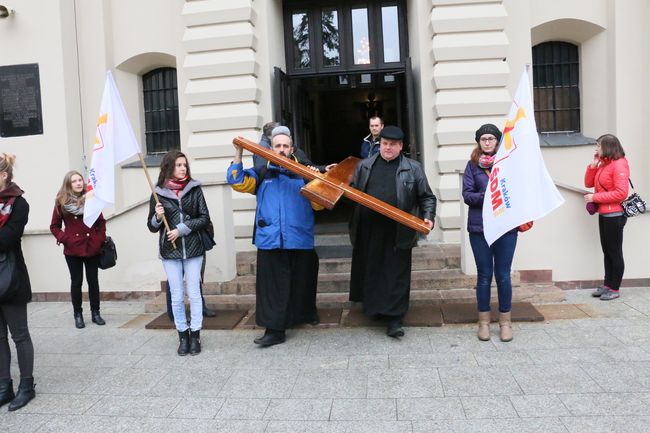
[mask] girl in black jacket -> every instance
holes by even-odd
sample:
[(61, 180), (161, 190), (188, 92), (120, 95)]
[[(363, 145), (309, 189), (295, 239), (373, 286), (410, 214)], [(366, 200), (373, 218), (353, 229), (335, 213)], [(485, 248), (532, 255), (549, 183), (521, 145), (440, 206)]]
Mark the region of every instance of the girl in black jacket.
[[(0, 298), (0, 406), (9, 403), (8, 411), (13, 411), (22, 407), (35, 397), (33, 375), (34, 351), (27, 323), (27, 304), (32, 298), (30, 282), (21, 247), (21, 238), (28, 220), (29, 206), (23, 196), (23, 191), (12, 181), (15, 156), (2, 153), (0, 157), (0, 261), (14, 259), (14, 270), (7, 289)], [(20, 372), (20, 384), (15, 395), (10, 373), (10, 348), (8, 342), (8, 330), (15, 344)]]
[[(201, 235), (201, 231), (207, 228), (210, 219), (208, 210), (199, 181), (192, 179), (188, 162), (186, 156), (180, 151), (172, 150), (163, 157), (156, 189), (160, 201), (157, 205), (152, 194), (147, 224), (150, 231), (159, 233), (159, 254), (168, 279), (172, 300), (172, 307), (175, 323), (179, 336), (179, 346), (177, 352), (180, 356), (197, 354), (201, 352), (200, 339), (200, 330), (202, 326), (202, 301), (200, 289), (202, 260), (205, 250)], [(191, 322), (188, 328), (184, 303), (183, 276), (190, 304)], [(166, 230), (162, 216), (166, 217), (170, 231)]]

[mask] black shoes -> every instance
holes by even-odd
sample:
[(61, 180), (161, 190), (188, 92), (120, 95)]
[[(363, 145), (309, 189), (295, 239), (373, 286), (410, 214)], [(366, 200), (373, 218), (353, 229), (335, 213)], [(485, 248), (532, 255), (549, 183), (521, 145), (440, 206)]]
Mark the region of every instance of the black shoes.
[(404, 330), (402, 327), (401, 320), (394, 320), (389, 322), (387, 328), (387, 332), (386, 330), (387, 335), (393, 338), (403, 337), (405, 334)]
[(188, 329), (182, 332), (178, 330), (179, 340), (179, 345), (177, 351), (179, 356), (184, 356), (188, 354), (190, 350), (190, 330)]
[(313, 326), (320, 324), (320, 318), (318, 314), (319, 313), (314, 313), (314, 314), (311, 320), (308, 322), (307, 323)]
[(216, 317), (216, 312), (208, 308), (206, 304), (204, 303), (203, 302), (202, 313), (203, 317), (207, 317), (209, 318), (213, 317)]
[(104, 320), (101, 316), (99, 310), (95, 311), (94, 309), (91, 313), (92, 322), (96, 324), (101, 326), (105, 325), (106, 322)]
[(0, 380), (0, 407), (12, 401), (15, 397), (13, 389), (13, 383), (11, 379), (6, 379), (4, 380)]
[(85, 327), (85, 325), (82, 313), (80, 312), (74, 312), (74, 319), (76, 328), (81, 329)]
[(17, 392), (15, 398), (10, 402), (8, 407), (8, 411), (14, 411), (23, 407), (29, 403), (35, 396), (35, 387), (33, 378), (21, 378)]
[(283, 343), (286, 341), (285, 331), (278, 331), (267, 329), (262, 337), (255, 338), (254, 343), (259, 345), (263, 347), (267, 347)]
[(195, 330), (197, 331), (190, 331), (190, 345), (189, 352), (191, 356), (198, 355), (201, 351), (200, 330)]

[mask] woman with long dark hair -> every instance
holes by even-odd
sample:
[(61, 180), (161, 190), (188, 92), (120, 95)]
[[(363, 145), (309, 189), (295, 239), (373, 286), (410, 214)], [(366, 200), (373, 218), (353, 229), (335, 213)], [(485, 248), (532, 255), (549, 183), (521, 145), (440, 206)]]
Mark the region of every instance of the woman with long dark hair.
[(511, 277), (511, 267), (517, 241), (517, 229), (515, 228), (505, 233), (490, 246), (484, 238), (482, 210), (485, 192), (489, 181), (489, 177), (502, 134), (500, 130), (493, 124), (484, 124), (475, 132), (475, 140), (477, 145), (473, 151), (465, 169), (463, 181), (463, 197), (465, 204), (469, 205), (467, 230), (477, 269), (476, 293), (478, 313), (478, 338), (483, 341), (490, 340), (490, 311), (491, 285), (493, 274), (497, 285), (499, 312), (500, 339), (505, 342), (512, 340), (511, 313), (512, 290)]
[[(158, 205), (152, 193), (147, 224), (150, 231), (159, 234), (159, 254), (168, 279), (172, 300), (172, 307), (175, 324), (179, 337), (178, 355), (183, 356), (188, 354), (195, 355), (201, 352), (200, 331), (202, 324), (202, 302), (200, 289), (201, 279), (201, 269), (205, 250), (200, 231), (205, 229), (211, 220), (199, 180), (192, 179), (189, 164), (186, 155), (176, 149), (166, 153), (161, 162), (159, 178), (155, 189), (159, 199)], [(185, 290), (189, 299), (191, 322), (188, 328), (184, 302)], [(162, 218), (165, 216), (171, 230), (167, 231)], [(185, 289), (183, 284), (185, 278)]]
[[(27, 303), (31, 301), (32, 295), (30, 282), (21, 247), (21, 239), (28, 220), (29, 206), (23, 195), (23, 191), (12, 181), (15, 156), (0, 152), (0, 253), (6, 258), (12, 254), (14, 261), (13, 276), (7, 290), (0, 300), (0, 406), (9, 403), (8, 410), (13, 411), (25, 406), (35, 397), (33, 373), (34, 359), (34, 349), (28, 328), (27, 313)], [(10, 371), (11, 355), (8, 339), (9, 331), (15, 344), (20, 374), (20, 383), (16, 394), (14, 392)]]
[(586, 188), (594, 188), (594, 193), (589, 193), (584, 196), (586, 203), (595, 203), (597, 207), (599, 216), (599, 232), (601, 245), (604, 256), (604, 280), (603, 285), (595, 290), (591, 295), (605, 301), (615, 299), (620, 296), (619, 291), (624, 272), (623, 243), (623, 230), (627, 220), (623, 213), (621, 202), (627, 198), (630, 173), (628, 162), (621, 144), (617, 137), (611, 134), (605, 134), (598, 138), (593, 159), (586, 169), (584, 181)]
[(73, 170), (66, 173), (55, 200), (50, 229), (59, 244), (63, 244), (64, 248), (63, 252), (70, 273), (71, 283), (70, 289), (73, 308), (73, 315), (76, 328), (85, 328), (85, 323), (83, 318), (82, 297), (83, 273), (85, 268), (92, 322), (98, 325), (106, 325), (100, 314), (100, 300), (98, 275), (99, 263), (99, 257), (103, 243), (106, 239), (106, 221), (101, 213), (90, 229), (84, 224), (83, 217), (86, 190), (83, 176), (78, 172)]

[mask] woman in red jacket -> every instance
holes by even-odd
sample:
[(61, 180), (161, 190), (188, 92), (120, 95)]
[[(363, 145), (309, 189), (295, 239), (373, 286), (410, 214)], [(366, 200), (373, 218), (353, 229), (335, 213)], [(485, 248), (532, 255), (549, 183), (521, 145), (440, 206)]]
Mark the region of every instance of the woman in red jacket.
[(75, 324), (76, 328), (85, 328), (82, 312), (82, 297), (81, 290), (83, 279), (83, 269), (85, 265), (91, 311), (92, 321), (98, 325), (105, 325), (104, 321), (100, 314), (100, 302), (98, 276), (99, 256), (102, 246), (106, 238), (105, 227), (105, 218), (100, 214), (93, 226), (89, 228), (83, 223), (83, 214), (85, 198), (84, 179), (78, 171), (70, 171), (65, 175), (62, 186), (57, 194), (50, 229), (58, 244), (63, 244), (65, 258), (71, 275), (71, 296), (73, 307)]
[(588, 165), (585, 175), (585, 185), (588, 189), (593, 187), (595, 192), (584, 196), (586, 203), (594, 202), (597, 206), (599, 215), (599, 229), (601, 245), (604, 256), (604, 265), (605, 273), (603, 285), (595, 290), (591, 295), (602, 300), (611, 300), (619, 297), (619, 291), (624, 271), (624, 262), (622, 245), (623, 241), (623, 231), (626, 221), (621, 203), (628, 195), (629, 176), (630, 174), (628, 162), (620, 142), (616, 136), (606, 133), (597, 139), (596, 150), (593, 161)]

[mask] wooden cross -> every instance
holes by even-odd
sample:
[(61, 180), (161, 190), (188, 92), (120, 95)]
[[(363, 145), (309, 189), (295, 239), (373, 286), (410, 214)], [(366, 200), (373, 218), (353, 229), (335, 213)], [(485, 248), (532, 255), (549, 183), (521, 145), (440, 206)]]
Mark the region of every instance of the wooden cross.
[(324, 175), (305, 166), (249, 140), (242, 137), (237, 137), (233, 140), (234, 144), (243, 148), (299, 175), (310, 181), (301, 190), (301, 194), (308, 199), (321, 205), (330, 210), (334, 207), (340, 198), (344, 196), (372, 210), (426, 235), (431, 231), (423, 220), (350, 186), (354, 171), (361, 159), (354, 157), (348, 157)]

